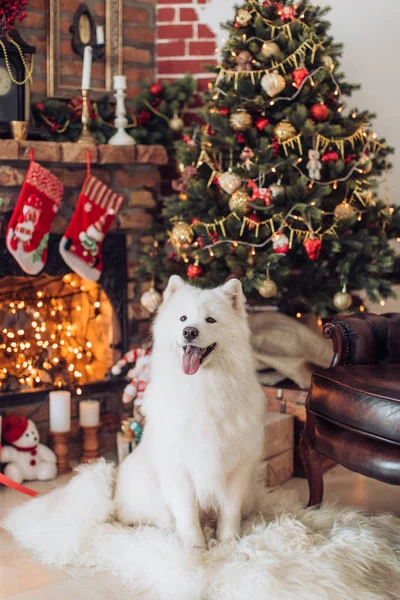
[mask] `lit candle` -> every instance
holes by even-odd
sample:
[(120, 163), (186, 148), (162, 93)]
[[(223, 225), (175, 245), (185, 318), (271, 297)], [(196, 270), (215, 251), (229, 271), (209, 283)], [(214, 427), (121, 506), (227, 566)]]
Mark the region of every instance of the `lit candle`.
[(96, 32), (97, 44), (99, 45), (103, 45), (105, 42), (104, 31), (104, 27), (102, 26), (96, 26)]
[(52, 391), (49, 395), (50, 426), (50, 431), (55, 432), (66, 432), (70, 431), (71, 425), (71, 394), (67, 391)]
[(91, 46), (85, 46), (84, 51), (83, 66), (82, 77), (82, 81), (81, 90), (89, 90), (91, 85), (91, 80), (92, 58), (93, 50)]
[(115, 75), (113, 79), (114, 85), (114, 90), (125, 90), (127, 87), (126, 80), (126, 76), (122, 75)]
[(97, 427), (100, 423), (100, 402), (98, 401), (86, 400), (88, 401), (81, 401), (79, 405), (79, 419), (81, 427)]

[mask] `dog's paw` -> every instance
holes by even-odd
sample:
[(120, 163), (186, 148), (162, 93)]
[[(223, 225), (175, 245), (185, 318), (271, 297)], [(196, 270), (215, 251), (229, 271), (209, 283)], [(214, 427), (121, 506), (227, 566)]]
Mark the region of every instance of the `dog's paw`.
[(188, 549), (204, 550), (208, 548), (203, 534), (194, 532), (191, 534), (187, 534), (182, 537), (182, 541), (185, 547)]

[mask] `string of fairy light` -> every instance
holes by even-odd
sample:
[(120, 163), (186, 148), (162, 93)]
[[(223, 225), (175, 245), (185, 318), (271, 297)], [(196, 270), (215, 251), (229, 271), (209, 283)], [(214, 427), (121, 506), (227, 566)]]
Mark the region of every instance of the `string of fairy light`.
[[(3, 366), (0, 370), (0, 390), (8, 391), (11, 377), (14, 392), (17, 382), (20, 389), (40, 387), (44, 385), (62, 388), (67, 387), (74, 388), (79, 396), (82, 392), (80, 386), (90, 380), (92, 365), (96, 358), (94, 351), (94, 341), (90, 340), (88, 334), (90, 322), (101, 317), (102, 311), (101, 290), (99, 286), (90, 287), (90, 283), (72, 274), (68, 274), (60, 278), (52, 279), (51, 285), (30, 282), (18, 289), (14, 294), (16, 298), (10, 301), (9, 294), (0, 293), (0, 315), (2, 326), (0, 333), (0, 352), (3, 356)], [(84, 314), (84, 319), (76, 319), (79, 313)]]

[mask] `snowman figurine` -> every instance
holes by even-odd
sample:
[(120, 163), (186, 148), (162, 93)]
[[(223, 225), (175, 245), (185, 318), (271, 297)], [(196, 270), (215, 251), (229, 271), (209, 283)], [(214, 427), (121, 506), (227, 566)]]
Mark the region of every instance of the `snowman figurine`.
[(11, 415), (4, 418), (2, 422), (2, 441), (9, 444), (0, 448), (0, 463), (6, 464), (4, 471), (5, 475), (19, 484), (26, 480), (30, 481), (35, 480), (45, 481), (53, 479), (57, 476), (56, 456), (54, 452), (46, 446), (40, 443), (38, 431), (33, 421), (29, 420), (22, 416)]

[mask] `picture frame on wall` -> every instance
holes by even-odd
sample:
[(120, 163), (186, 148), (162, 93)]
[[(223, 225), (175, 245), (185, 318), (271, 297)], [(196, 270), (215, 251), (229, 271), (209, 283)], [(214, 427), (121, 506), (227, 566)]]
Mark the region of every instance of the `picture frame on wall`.
[[(75, 0), (47, 0), (47, 96), (62, 99), (71, 99), (80, 94), (82, 67), (82, 57), (74, 49), (73, 33), (71, 31), (75, 14), (82, 9), (82, 2)], [(113, 76), (122, 73), (122, 24), (123, 0), (86, 0), (85, 6), (90, 11), (96, 25), (103, 25), (105, 32), (105, 48), (97, 60), (93, 61), (91, 99), (98, 99), (113, 90)]]

